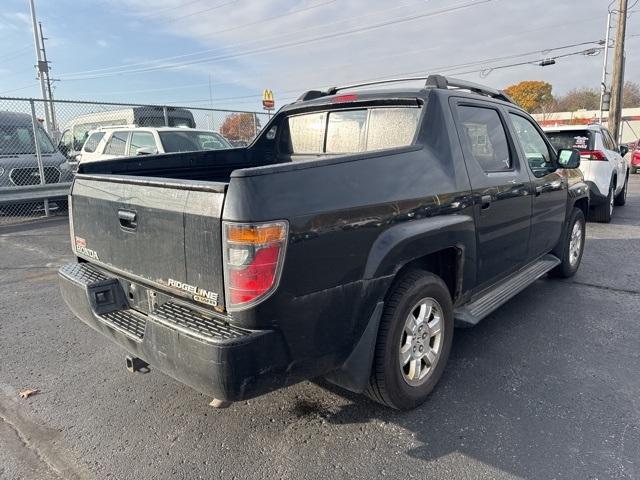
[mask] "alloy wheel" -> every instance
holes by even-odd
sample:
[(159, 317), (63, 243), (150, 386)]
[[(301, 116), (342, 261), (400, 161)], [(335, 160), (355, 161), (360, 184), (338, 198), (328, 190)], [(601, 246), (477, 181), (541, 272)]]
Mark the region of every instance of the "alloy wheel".
[(424, 298), (415, 304), (406, 319), (400, 342), (399, 356), (400, 366), (404, 380), (411, 386), (418, 386), (424, 383), (434, 370), (441, 354), (443, 343), (443, 331), (444, 324), (442, 307), (434, 298)]

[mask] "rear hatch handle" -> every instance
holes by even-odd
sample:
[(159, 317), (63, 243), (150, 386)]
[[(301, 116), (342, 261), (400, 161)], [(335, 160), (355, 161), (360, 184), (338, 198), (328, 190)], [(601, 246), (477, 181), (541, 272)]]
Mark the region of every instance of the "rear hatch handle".
[(129, 230), (135, 230), (137, 226), (137, 214), (135, 211), (119, 209), (118, 214), (119, 222), (122, 228)]

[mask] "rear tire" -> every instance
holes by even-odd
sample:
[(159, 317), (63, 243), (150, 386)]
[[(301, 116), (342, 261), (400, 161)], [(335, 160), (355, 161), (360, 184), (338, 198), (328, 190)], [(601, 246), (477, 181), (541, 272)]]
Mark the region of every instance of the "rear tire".
[(592, 209), (591, 216), (594, 221), (602, 223), (610, 223), (612, 217), (614, 204), (614, 187), (612, 182), (610, 185), (608, 194), (604, 203)]
[(411, 270), (402, 275), (394, 286), (386, 302), (380, 324), (369, 385), (365, 393), (372, 400), (395, 409), (404, 410), (415, 408), (425, 401), (441, 377), (448, 359), (452, 343), (454, 326), (452, 301), (448, 288), (440, 278), (433, 274), (419, 270)]
[(624, 183), (623, 188), (618, 195), (616, 195), (614, 203), (617, 206), (624, 206), (626, 202), (627, 193), (628, 181), (628, 176), (627, 176)]
[(580, 265), (583, 253), (586, 233), (586, 224), (584, 214), (579, 208), (574, 208), (567, 224), (566, 233), (563, 240), (564, 244), (562, 248), (562, 263), (549, 272), (552, 277), (567, 278), (572, 277), (577, 271)]

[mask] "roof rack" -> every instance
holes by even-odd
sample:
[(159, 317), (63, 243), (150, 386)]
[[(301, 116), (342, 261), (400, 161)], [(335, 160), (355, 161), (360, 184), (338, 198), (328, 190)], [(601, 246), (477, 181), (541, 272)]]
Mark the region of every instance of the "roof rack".
[(511, 103), (515, 103), (509, 96), (500, 90), (475, 83), (440, 75), (431, 75), (424, 77), (409, 77), (381, 80), (330, 88), (325, 91), (315, 90), (311, 90), (304, 93), (299, 97), (297, 101), (302, 101), (311, 100), (334, 94), (342, 90), (375, 85), (423, 80), (425, 81), (425, 88), (430, 88), (447, 89), (451, 88), (465, 90), (478, 94), (487, 96)]

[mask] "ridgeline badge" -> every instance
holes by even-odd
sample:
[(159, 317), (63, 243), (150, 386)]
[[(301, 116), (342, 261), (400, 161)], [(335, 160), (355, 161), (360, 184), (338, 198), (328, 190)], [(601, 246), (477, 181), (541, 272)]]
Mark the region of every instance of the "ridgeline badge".
[(169, 278), (167, 282), (168, 286), (174, 287), (187, 292), (193, 294), (193, 299), (198, 302), (207, 304), (213, 306), (217, 306), (218, 302), (218, 294), (214, 292), (195, 286), (191, 285)]

